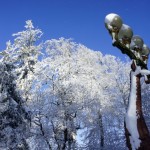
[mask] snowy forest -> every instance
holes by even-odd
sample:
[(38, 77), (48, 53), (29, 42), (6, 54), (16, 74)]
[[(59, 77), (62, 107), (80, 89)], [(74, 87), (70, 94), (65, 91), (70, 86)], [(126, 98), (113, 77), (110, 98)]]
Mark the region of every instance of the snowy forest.
[[(39, 28), (35, 28), (31, 20), (27, 20), (25, 25), (24, 30), (17, 33), (13, 34), (14, 40), (6, 42), (6, 49), (0, 51), (0, 150), (126, 150), (126, 141), (124, 132), (124, 119), (128, 104), (128, 100), (130, 88), (130, 68), (131, 62), (128, 60), (124, 62), (112, 55), (105, 55), (98, 51), (92, 50), (81, 44), (75, 42), (71, 39), (60, 38), (43, 41), (41, 39), (43, 33)], [(142, 84), (142, 101), (144, 117), (150, 130), (150, 85), (146, 85), (143, 79)]]

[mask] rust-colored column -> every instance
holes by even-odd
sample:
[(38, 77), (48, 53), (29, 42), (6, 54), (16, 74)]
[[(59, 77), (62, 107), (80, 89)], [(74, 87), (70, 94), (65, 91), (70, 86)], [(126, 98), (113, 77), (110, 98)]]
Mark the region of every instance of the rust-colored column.
[(142, 108), (141, 95), (141, 87), (140, 80), (141, 76), (139, 75), (137, 75), (136, 78), (136, 82), (137, 90), (136, 94), (137, 94), (136, 104), (137, 116), (138, 116), (137, 121), (137, 127), (139, 134), (139, 138), (141, 141), (140, 148), (137, 150), (150, 150), (150, 138), (149, 131), (146, 124), (145, 120), (143, 116)]
[[(139, 74), (137, 75), (136, 76), (136, 107), (137, 123), (137, 128), (139, 136), (139, 140), (141, 141), (140, 146), (137, 150), (150, 150), (150, 135), (146, 124), (144, 119), (142, 110), (141, 93), (141, 85), (140, 81), (141, 75)], [(125, 130), (126, 142), (129, 149), (130, 150), (132, 150), (132, 148), (131, 144), (134, 144), (130, 142), (130, 137), (131, 135), (126, 127), (126, 121), (125, 123)], [(131, 67), (134, 72), (135, 70), (134, 65), (133, 63)], [(131, 90), (130, 91), (131, 93)]]

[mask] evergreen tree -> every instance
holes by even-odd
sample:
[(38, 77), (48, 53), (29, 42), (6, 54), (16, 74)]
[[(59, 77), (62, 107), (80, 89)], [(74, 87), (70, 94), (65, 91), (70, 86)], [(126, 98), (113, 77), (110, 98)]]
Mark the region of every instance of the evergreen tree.
[(2, 63), (1, 61), (0, 66), (0, 149), (6, 150), (4, 149), (17, 150), (26, 150), (28, 149), (28, 145), (26, 141), (27, 134), (26, 133), (28, 129), (28, 121), (30, 120), (30, 116), (23, 105), (23, 101), (19, 93), (16, 89), (15, 79), (15, 75), (12, 73), (13, 65), (8, 63)]

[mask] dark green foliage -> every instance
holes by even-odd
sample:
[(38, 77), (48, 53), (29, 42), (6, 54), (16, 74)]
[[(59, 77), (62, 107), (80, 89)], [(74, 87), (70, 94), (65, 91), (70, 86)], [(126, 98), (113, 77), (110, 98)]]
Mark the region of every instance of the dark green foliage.
[(0, 63), (0, 149), (4, 149), (21, 150), (26, 150), (28, 149), (27, 146), (25, 139), (26, 134), (24, 133), (26, 132), (29, 118), (29, 116), (25, 109), (24, 110), (22, 98), (20, 97), (19, 92), (16, 91), (15, 78), (15, 77), (12, 72), (12, 70), (13, 66), (10, 64)]

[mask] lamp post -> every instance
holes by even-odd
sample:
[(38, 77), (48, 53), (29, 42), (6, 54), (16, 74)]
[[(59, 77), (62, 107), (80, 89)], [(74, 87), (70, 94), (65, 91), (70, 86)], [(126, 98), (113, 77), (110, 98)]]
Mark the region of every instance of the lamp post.
[(120, 16), (112, 13), (113, 14), (108, 14), (105, 18), (105, 26), (109, 32), (112, 37), (112, 45), (116, 47), (121, 50), (122, 53), (128, 55), (131, 60), (132, 60), (130, 76), (130, 92), (128, 108), (126, 113), (125, 120), (125, 132), (127, 147), (131, 150), (150, 150), (150, 135), (143, 116), (141, 98), (141, 86), (140, 81), (141, 77), (145, 77), (145, 83), (148, 84), (150, 83), (150, 72), (147, 67), (148, 56), (150, 52), (150, 50), (147, 45), (144, 44), (144, 42), (140, 36), (134, 35), (133, 37), (133, 32), (131, 28), (128, 25), (124, 24)]

